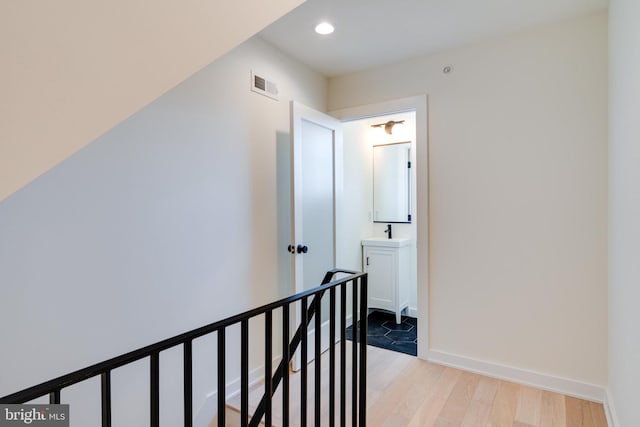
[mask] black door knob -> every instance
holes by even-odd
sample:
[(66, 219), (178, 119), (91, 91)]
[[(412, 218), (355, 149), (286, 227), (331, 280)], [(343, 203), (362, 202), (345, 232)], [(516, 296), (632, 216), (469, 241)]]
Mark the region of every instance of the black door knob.
[(308, 252), (308, 248), (305, 244), (305, 246), (299, 244), (297, 247), (297, 252), (298, 254), (302, 253), (306, 254)]
[(288, 245), (288, 248), (287, 249), (289, 253), (294, 254), (295, 254), (296, 250), (296, 248), (292, 245)]

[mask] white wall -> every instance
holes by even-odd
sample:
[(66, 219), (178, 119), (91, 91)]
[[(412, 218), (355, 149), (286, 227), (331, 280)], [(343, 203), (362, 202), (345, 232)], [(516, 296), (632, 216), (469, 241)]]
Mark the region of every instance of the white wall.
[[(602, 386), (607, 380), (607, 15), (595, 14), (482, 43), (360, 73), (329, 79), (329, 110), (333, 110), (424, 93), (429, 95), (429, 187), (419, 187), (418, 192), (429, 192), (430, 348), (443, 354), (462, 356), (464, 360), (484, 362)], [(443, 75), (442, 68), (451, 64), (454, 72)]]
[[(407, 141), (411, 142), (411, 152), (413, 168), (411, 172), (411, 213), (413, 220), (410, 224), (392, 224), (393, 236), (413, 239), (412, 254), (413, 265), (411, 277), (412, 279), (409, 304), (410, 314), (415, 316), (417, 310), (416, 267), (415, 261), (416, 251), (416, 198), (415, 155), (416, 151), (415, 112), (402, 112), (345, 122), (343, 126), (344, 154), (344, 200), (343, 221), (345, 233), (338, 241), (342, 246), (343, 262), (345, 267), (361, 271), (363, 269), (361, 240), (368, 237), (384, 237), (387, 223), (373, 223), (372, 218), (373, 196), (373, 160), (372, 145), (377, 144), (384, 144)], [(371, 124), (383, 123), (389, 120), (405, 121), (404, 125), (394, 127), (393, 135), (387, 135), (382, 128), (372, 129)]]
[(609, 12), (609, 125), (609, 355), (609, 374), (610, 404), (618, 427), (635, 426), (640, 425), (640, 410), (638, 403), (640, 376), (640, 334), (637, 329), (640, 324), (640, 311), (637, 306), (640, 300), (640, 193), (638, 184), (640, 180), (640, 122), (638, 118), (640, 107), (640, 28), (637, 23), (640, 18), (640, 3), (634, 0), (611, 0)]
[[(252, 39), (213, 63), (18, 192), (0, 202), (0, 281), (3, 295), (0, 299), (0, 368), (0, 396), (275, 299), (289, 292), (290, 265), (286, 245), (289, 239), (289, 99), (295, 99), (323, 111), (326, 106), (326, 79), (284, 56), (259, 39)], [(146, 364), (114, 377), (115, 406), (128, 406), (130, 413), (140, 401), (140, 417), (146, 417)], [(214, 339), (197, 342), (194, 408), (199, 409), (207, 393), (215, 389)], [(278, 82), (281, 98), (278, 102), (249, 91), (251, 68)], [(99, 420), (88, 420), (72, 401), (72, 426), (90, 426)], [(261, 363), (260, 338), (253, 338), (252, 366)], [(182, 406), (177, 395), (178, 413), (169, 414), (168, 425), (178, 425)], [(180, 353), (163, 355), (163, 363), (181, 359)], [(144, 425), (142, 420), (127, 419), (121, 425)], [(165, 381), (178, 383), (181, 377), (178, 371)], [(94, 397), (98, 398), (96, 385), (89, 385)], [(229, 363), (238, 366), (235, 356)]]

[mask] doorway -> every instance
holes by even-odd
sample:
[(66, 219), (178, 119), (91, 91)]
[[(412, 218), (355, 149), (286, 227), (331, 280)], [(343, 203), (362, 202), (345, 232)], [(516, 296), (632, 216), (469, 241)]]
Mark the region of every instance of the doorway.
[[(392, 226), (394, 240), (409, 239), (411, 247), (409, 280), (411, 284), (409, 302), (402, 310), (402, 324), (396, 324), (394, 315), (387, 309), (372, 312), (370, 316), (380, 323), (388, 325), (391, 336), (398, 336), (413, 325), (417, 328), (417, 357), (426, 359), (428, 348), (428, 228), (427, 96), (417, 96), (398, 100), (329, 112), (333, 116), (339, 118), (343, 123), (344, 159), (344, 178), (343, 199), (344, 207), (341, 218), (343, 232), (338, 242), (342, 256), (336, 262), (341, 266), (361, 270), (366, 268), (361, 245), (363, 240), (369, 237), (378, 238), (385, 236), (388, 225)], [(410, 160), (412, 165), (410, 185), (411, 221), (388, 221), (378, 217), (373, 205), (373, 146), (407, 142), (411, 141)], [(384, 133), (384, 126), (371, 127), (390, 122), (404, 122), (390, 133)], [(372, 344), (377, 338), (370, 336)]]

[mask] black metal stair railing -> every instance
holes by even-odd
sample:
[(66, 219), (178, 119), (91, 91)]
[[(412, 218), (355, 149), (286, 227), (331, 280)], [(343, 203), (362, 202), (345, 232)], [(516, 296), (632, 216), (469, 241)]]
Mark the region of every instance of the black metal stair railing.
[[(314, 321), (315, 332), (322, 328), (321, 309), (322, 296), (329, 292), (329, 394), (328, 399), (329, 413), (328, 426), (336, 426), (336, 392), (339, 399), (339, 426), (347, 426), (347, 399), (351, 397), (351, 426), (366, 427), (367, 274), (335, 268), (327, 273), (320, 286), (159, 342), (0, 398), (0, 403), (7, 404), (27, 403), (48, 395), (51, 404), (62, 403), (62, 389), (98, 376), (101, 380), (101, 413), (102, 427), (110, 427), (112, 418), (111, 397), (111, 374), (114, 370), (139, 360), (149, 358), (150, 376), (150, 427), (160, 427), (160, 352), (178, 346), (183, 346), (183, 363), (184, 427), (193, 427), (192, 353), (194, 339), (213, 333), (217, 335), (218, 352), (217, 365), (217, 388), (218, 426), (225, 426), (226, 386), (226, 328), (240, 323), (241, 342), (240, 347), (241, 427), (255, 427), (263, 420), (267, 427), (272, 425), (273, 410), (272, 397), (282, 382), (282, 427), (288, 427), (290, 422), (288, 367), (299, 346), (301, 355), (300, 426), (307, 426), (308, 326)], [(249, 319), (264, 315), (265, 346), (264, 350), (265, 362), (264, 394), (255, 412), (249, 415)], [(273, 311), (282, 310), (282, 337), (290, 337), (291, 306), (299, 302), (302, 306), (300, 323), (291, 340), (282, 338), (282, 358), (274, 373), (272, 368), (273, 346)], [(314, 352), (314, 426), (320, 426), (322, 401), (321, 392), (321, 333), (315, 333)], [(353, 341), (351, 356), (351, 396), (347, 396), (347, 350), (346, 341), (347, 315), (347, 286), (351, 286), (352, 298)], [(339, 390), (336, 390), (336, 342), (339, 342), (340, 365), (339, 370)], [(342, 279), (332, 280), (337, 273), (349, 274)], [(340, 308), (336, 307), (336, 292), (340, 291)], [(336, 341), (337, 318), (339, 322), (340, 338)]]

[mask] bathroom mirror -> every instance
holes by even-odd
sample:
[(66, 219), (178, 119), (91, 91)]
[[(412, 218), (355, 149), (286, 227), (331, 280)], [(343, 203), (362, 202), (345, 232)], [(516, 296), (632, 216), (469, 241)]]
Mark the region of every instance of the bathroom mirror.
[(373, 222), (398, 223), (411, 223), (410, 188), (410, 142), (401, 142), (389, 144), (373, 146)]

